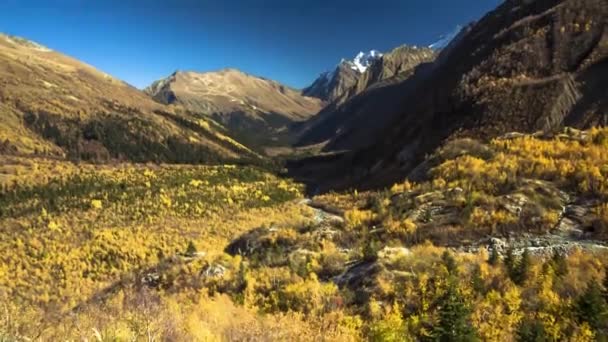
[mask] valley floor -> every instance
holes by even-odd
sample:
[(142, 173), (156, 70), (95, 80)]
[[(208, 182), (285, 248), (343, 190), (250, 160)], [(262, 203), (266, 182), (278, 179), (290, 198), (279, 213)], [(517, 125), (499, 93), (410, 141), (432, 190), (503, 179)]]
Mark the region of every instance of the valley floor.
[(302, 186), (252, 167), (225, 165), (212, 166), (120, 164), (110, 165), (75, 164), (57, 160), (0, 156), (0, 307), (0, 340), (195, 341), (222, 340), (348, 341), (461, 340), (514, 341), (599, 341), (608, 331), (607, 237), (608, 233), (606, 130), (568, 131), (551, 137), (512, 135), (486, 143), (465, 139), (449, 142), (426, 161), (426, 176), (413, 183), (408, 180), (381, 191), (331, 193), (305, 199)]

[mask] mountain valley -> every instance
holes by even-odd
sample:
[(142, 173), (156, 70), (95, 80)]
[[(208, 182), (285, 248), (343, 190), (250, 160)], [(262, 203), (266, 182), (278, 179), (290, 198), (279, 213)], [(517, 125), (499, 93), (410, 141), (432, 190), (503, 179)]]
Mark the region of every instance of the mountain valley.
[(606, 0), (507, 0), (475, 22), (458, 28), (427, 47), (403, 45), (388, 51), (359, 52), (352, 60), (344, 59), (301, 90), (232, 68), (204, 72), (176, 71), (140, 90), (81, 61), (24, 38), (0, 34), (0, 249), (0, 341), (605, 341), (608, 331), (608, 19)]

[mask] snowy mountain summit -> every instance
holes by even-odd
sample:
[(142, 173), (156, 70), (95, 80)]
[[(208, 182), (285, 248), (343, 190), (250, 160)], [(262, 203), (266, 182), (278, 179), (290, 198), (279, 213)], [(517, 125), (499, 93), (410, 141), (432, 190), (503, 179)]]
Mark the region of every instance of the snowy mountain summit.
[(353, 70), (359, 71), (360, 73), (364, 73), (370, 65), (371, 65), (377, 60), (383, 56), (383, 54), (376, 50), (371, 50), (368, 52), (359, 52), (352, 61), (342, 61), (348, 63)]
[(305, 88), (302, 92), (305, 96), (316, 97), (326, 101), (333, 101), (347, 90), (356, 85), (358, 80), (366, 71), (374, 63), (382, 58), (383, 54), (376, 50), (371, 50), (368, 52), (360, 52), (351, 60), (342, 59), (332, 71), (323, 72), (309, 87)]

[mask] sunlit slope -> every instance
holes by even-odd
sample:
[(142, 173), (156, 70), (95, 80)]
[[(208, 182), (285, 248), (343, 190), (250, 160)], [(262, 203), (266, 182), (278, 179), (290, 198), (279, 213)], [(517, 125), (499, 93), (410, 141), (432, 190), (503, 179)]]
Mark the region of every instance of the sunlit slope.
[(79, 61), (22, 38), (0, 35), (0, 117), (0, 153), (40, 154), (85, 159), (102, 159), (119, 158), (138, 161), (201, 162), (254, 156), (251, 152), (228, 138), (217, 125), (204, 118), (194, 118), (178, 108), (168, 108), (150, 99), (147, 95), (131, 86)]
[[(438, 335), (451, 342), (466, 333), (484, 340), (517, 340), (526, 335), (553, 336), (557, 340), (591, 341), (605, 331), (603, 312), (588, 309), (587, 298), (608, 285), (606, 266), (607, 216), (606, 128), (583, 131), (567, 129), (557, 135), (511, 133), (486, 143), (467, 138), (449, 141), (428, 158), (416, 177), (380, 191), (334, 193), (303, 200), (300, 186), (255, 169), (230, 166), (168, 166), (72, 164), (45, 159), (11, 157), (2, 160), (0, 174), (6, 174), (0, 194), (0, 246), (11, 252), (0, 258), (0, 302), (10, 320), (0, 321), (0, 336), (56, 339), (143, 340), (150, 338), (184, 340), (257, 340), (271, 335), (277, 339), (306, 341), (419, 340)], [(460, 331), (445, 329), (453, 315), (459, 318)], [(605, 301), (595, 297), (594, 307), (605, 308)]]
[(187, 71), (178, 71), (167, 77), (154, 83), (144, 90), (161, 103), (180, 105), (195, 113), (206, 115), (213, 118), (222, 124), (241, 140), (253, 146), (260, 145), (272, 145), (283, 144), (290, 139), (287, 130), (293, 123), (303, 121), (314, 115), (321, 109), (323, 104), (321, 100), (303, 95), (298, 91), (274, 81), (245, 73), (235, 69), (224, 69), (219, 71), (202, 73)]

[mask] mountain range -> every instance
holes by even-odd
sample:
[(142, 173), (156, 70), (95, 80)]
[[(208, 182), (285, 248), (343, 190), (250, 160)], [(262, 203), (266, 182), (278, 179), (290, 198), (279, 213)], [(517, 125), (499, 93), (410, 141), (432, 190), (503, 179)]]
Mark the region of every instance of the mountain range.
[(383, 186), (420, 168), (425, 157), (444, 142), (457, 137), (493, 138), (510, 131), (528, 132), (557, 130), (565, 125), (583, 128), (605, 124), (608, 42), (606, 30), (606, 7), (603, 0), (548, 0), (526, 1), (508, 0), (477, 22), (455, 30), (428, 47), (402, 46), (384, 53), (373, 50), (339, 62), (333, 70), (321, 74), (311, 85), (300, 91), (270, 80), (232, 69), (209, 72), (178, 71), (140, 91), (90, 66), (25, 39), (4, 35), (0, 37), (0, 115), (0, 152), (101, 160), (122, 159), (136, 161), (185, 162), (214, 162), (224, 160), (269, 160), (264, 154), (266, 147), (295, 147), (292, 151), (306, 151), (313, 156), (288, 163), (290, 174), (324, 189), (357, 186)]
[(382, 58), (383, 54), (375, 50), (372, 50), (367, 53), (361, 52), (357, 54), (353, 60), (342, 59), (333, 71), (328, 71), (324, 72), (308, 87), (301, 92), (307, 96), (316, 97), (329, 102), (334, 101), (350, 88), (356, 85), (361, 75), (365, 73), (367, 69), (377, 61)]
[(0, 281), (0, 341), (269, 341), (603, 341), (608, 334), (608, 115), (608, 0), (505, 0), (478, 21), (459, 27), (426, 47), (403, 45), (388, 51), (359, 52), (352, 60), (341, 60), (302, 91), (231, 68), (211, 72), (177, 71), (141, 90), (73, 58), (24, 38), (0, 34)]
[[(416, 66), (433, 61), (436, 55), (435, 51), (429, 48), (422, 48), (406, 46), (401, 46), (380, 57), (372, 64), (348, 87), (339, 91), (337, 96), (318, 114), (297, 128), (298, 145), (325, 144), (332, 146), (334, 141), (340, 140), (351, 124), (362, 113), (369, 121), (361, 127), (366, 127), (365, 132), (370, 133), (375, 130), (382, 128), (384, 121), (389, 115), (380, 114), (379, 111), (386, 107), (388, 102), (401, 100), (397, 91), (386, 97), (377, 96), (382, 90), (397, 84), (404, 78), (408, 78)], [(365, 140), (357, 136), (353, 145), (347, 148), (355, 148), (365, 145)], [(375, 116), (367, 115), (371, 109), (376, 111)], [(335, 75), (341, 75), (342, 67), (335, 71)], [(367, 106), (364, 99), (375, 101)], [(335, 148), (341, 148), (338, 144)]]
[(330, 138), (324, 149), (324, 155), (294, 162), (290, 165), (293, 175), (314, 184), (321, 190), (332, 188), (385, 186), (408, 175), (413, 178), (428, 168), (423, 159), (445, 142), (460, 137), (472, 137), (488, 140), (509, 132), (555, 131), (565, 126), (585, 128), (607, 124), (607, 88), (601, 85), (608, 84), (608, 36), (607, 28), (608, 8), (602, 0), (556, 0), (520, 1), (513, 0), (504, 2), (477, 22), (466, 27), (437, 55), (433, 62), (421, 64), (391, 84), (379, 85), (349, 100), (340, 117), (329, 124), (340, 129), (316, 134), (315, 138), (304, 142), (314, 142)]

